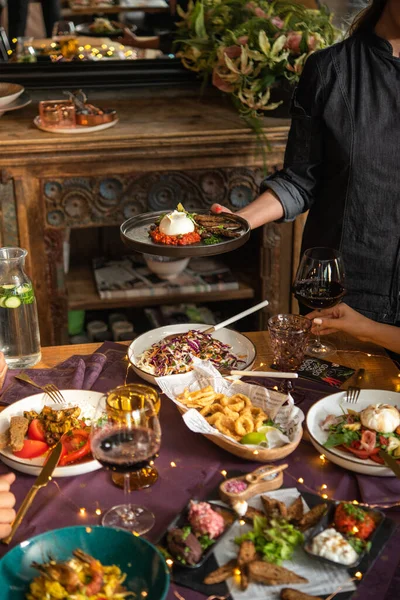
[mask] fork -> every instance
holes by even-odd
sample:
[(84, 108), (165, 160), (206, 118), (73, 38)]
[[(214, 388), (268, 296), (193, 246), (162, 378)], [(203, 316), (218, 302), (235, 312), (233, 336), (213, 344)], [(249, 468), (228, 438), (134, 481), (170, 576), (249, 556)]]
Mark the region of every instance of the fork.
[(20, 373), (19, 375), (15, 375), (14, 378), (21, 380), (43, 391), (56, 403), (61, 404), (67, 403), (63, 396), (58, 387), (53, 384), (48, 384), (41, 386), (32, 380), (28, 375), (24, 373)]
[(347, 390), (345, 402), (352, 404), (357, 404), (358, 400), (361, 390), (359, 387), (354, 386), (350, 386)]

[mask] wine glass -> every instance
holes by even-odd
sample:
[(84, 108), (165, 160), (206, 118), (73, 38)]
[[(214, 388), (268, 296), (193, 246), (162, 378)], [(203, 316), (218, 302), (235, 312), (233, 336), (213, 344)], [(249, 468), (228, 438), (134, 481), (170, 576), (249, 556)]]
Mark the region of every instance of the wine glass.
[[(100, 398), (92, 424), (91, 433), (91, 447), (94, 458), (100, 462), (104, 467), (112, 472), (124, 473), (124, 495), (128, 494), (130, 490), (130, 472), (147, 466), (159, 450), (161, 439), (161, 428), (154, 405), (150, 398), (143, 394), (138, 393), (123, 397), (119, 405), (115, 402), (115, 394), (111, 393)], [(106, 512), (101, 523), (106, 526), (128, 530), (140, 535), (145, 533), (153, 527), (155, 520), (153, 513), (144, 507), (128, 503), (112, 507)]]
[[(315, 247), (305, 251), (298, 268), (294, 283), (294, 294), (299, 303), (313, 309), (320, 310), (324, 308), (330, 308), (338, 304), (342, 299), (346, 292), (344, 285), (345, 278), (343, 262), (340, 252), (334, 249), (322, 247)], [(321, 343), (319, 333), (317, 333), (316, 340), (307, 348), (307, 352), (312, 355), (319, 356), (333, 352), (337, 349), (331, 344)]]

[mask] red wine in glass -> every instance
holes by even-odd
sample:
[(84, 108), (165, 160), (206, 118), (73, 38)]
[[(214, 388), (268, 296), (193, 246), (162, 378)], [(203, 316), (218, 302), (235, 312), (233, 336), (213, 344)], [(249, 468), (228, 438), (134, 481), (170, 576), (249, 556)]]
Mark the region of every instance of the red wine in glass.
[[(294, 294), (299, 303), (315, 310), (320, 310), (334, 307), (341, 301), (346, 292), (344, 281), (345, 278), (342, 258), (340, 252), (334, 249), (321, 247), (315, 247), (305, 251), (299, 265), (293, 287)], [(331, 344), (321, 343), (320, 338), (318, 334), (314, 343), (308, 346), (307, 353), (318, 356), (334, 352), (335, 348)]]
[(140, 427), (131, 429), (118, 427), (112, 427), (101, 430), (93, 436), (91, 441), (92, 451), (97, 460), (107, 469), (113, 472), (123, 473), (127, 473), (147, 467), (158, 451), (160, 446), (160, 441), (155, 432), (152, 430)]
[(294, 294), (299, 303), (315, 310), (321, 309), (330, 308), (338, 304), (347, 292), (341, 282), (335, 281), (327, 282), (323, 285), (318, 281), (311, 279), (308, 280), (299, 280), (295, 282), (294, 289)]

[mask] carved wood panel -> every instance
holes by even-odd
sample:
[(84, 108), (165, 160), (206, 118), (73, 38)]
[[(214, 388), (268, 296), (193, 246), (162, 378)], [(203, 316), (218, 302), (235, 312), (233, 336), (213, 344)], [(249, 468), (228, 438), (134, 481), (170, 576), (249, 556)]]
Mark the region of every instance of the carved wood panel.
[(176, 207), (177, 203), (182, 202), (187, 210), (201, 207), (208, 208), (216, 202), (237, 210), (250, 202), (256, 197), (263, 174), (262, 169), (239, 168), (198, 170), (142, 173), (136, 173), (126, 176), (88, 177), (42, 180), (42, 190), (46, 207), (46, 226), (61, 228), (70, 227), (74, 228), (95, 226), (118, 225), (130, 217), (147, 211), (168, 210)]

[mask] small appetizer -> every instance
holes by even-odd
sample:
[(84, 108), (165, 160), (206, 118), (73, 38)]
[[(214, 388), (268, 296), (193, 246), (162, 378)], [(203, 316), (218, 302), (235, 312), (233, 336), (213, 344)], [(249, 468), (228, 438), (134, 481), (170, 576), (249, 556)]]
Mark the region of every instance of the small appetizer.
[(340, 532), (333, 528), (330, 528), (323, 531), (312, 539), (311, 552), (316, 555), (326, 558), (334, 562), (346, 565), (352, 565), (358, 560), (358, 554), (351, 545)]
[(351, 503), (340, 502), (335, 510), (334, 523), (337, 530), (345, 534), (350, 534), (353, 536), (362, 540), (367, 540), (376, 528), (376, 523), (371, 514), (371, 513)]
[(327, 449), (335, 447), (355, 455), (361, 459), (370, 459), (380, 464), (384, 464), (384, 460), (378, 455), (381, 448), (400, 460), (400, 412), (395, 406), (384, 404), (376, 404), (369, 406), (359, 413), (350, 409), (346, 414), (338, 416), (328, 415), (321, 424), (321, 428), (329, 432), (328, 437), (324, 445)]

